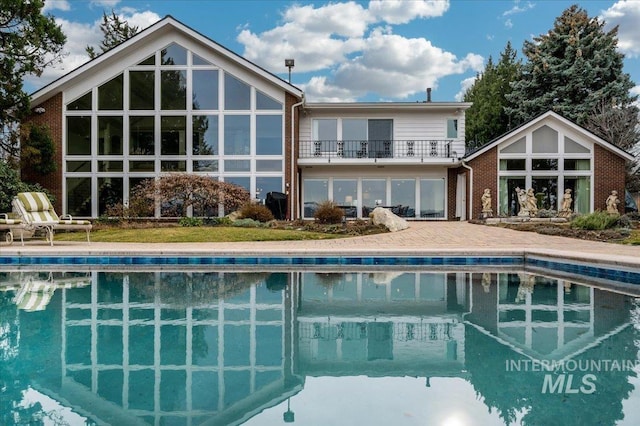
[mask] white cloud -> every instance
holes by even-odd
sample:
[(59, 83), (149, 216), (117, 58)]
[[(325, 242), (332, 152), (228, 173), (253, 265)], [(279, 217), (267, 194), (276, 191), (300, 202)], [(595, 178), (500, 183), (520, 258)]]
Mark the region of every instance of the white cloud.
[(119, 3), (120, 3), (120, 0), (91, 0), (91, 5), (95, 6), (113, 8)]
[(442, 1), (436, 0), (416, 0), (412, 1), (400, 0), (372, 0), (369, 4), (369, 11), (381, 21), (391, 24), (403, 24), (417, 18), (426, 18), (442, 16), (449, 8), (449, 0)]
[(237, 41), (244, 45), (244, 57), (270, 70), (284, 69), (283, 58), (294, 58), (296, 62), (295, 71), (299, 73), (308, 72), (329, 71), (329, 77), (315, 78), (304, 84), (297, 83), (311, 101), (350, 101), (374, 94), (381, 98), (402, 99), (424, 91), (426, 87), (436, 88), (440, 78), (453, 74), (460, 74), (470, 70), (482, 70), (483, 58), (472, 53), (461, 59), (422, 38), (406, 38), (393, 33), (392, 23), (405, 23), (413, 19), (440, 16), (450, 7), (448, 1), (372, 1), (367, 9), (356, 3), (332, 3), (318, 7), (293, 5), (283, 13), (283, 23), (279, 26), (259, 34), (251, 32), (247, 27), (238, 34)]
[[(102, 17), (92, 23), (83, 23), (75, 22), (60, 18), (56, 18), (56, 23), (61, 26), (63, 33), (68, 37), (64, 48), (65, 56), (64, 61), (60, 64), (51, 67), (47, 67), (39, 78), (28, 78), (26, 81), (35, 87), (41, 87), (82, 65), (90, 59), (85, 50), (87, 45), (98, 46), (102, 40), (102, 33), (99, 28), (102, 21)], [(129, 10), (129, 14), (118, 14), (122, 19), (127, 21), (132, 26), (137, 26), (142, 30), (156, 22), (160, 19), (159, 15), (149, 11), (138, 12)]]
[(470, 77), (463, 80), (462, 80), (460, 84), (461, 88), (459, 92), (455, 95), (455, 100), (459, 102), (463, 102), (464, 96), (468, 89), (473, 85), (476, 80), (476, 79), (475, 75), (474, 77)]
[(44, 12), (49, 12), (53, 10), (69, 11), (71, 8), (70, 4), (68, 0), (46, 0), (42, 10)]
[(506, 27), (510, 29), (513, 28), (513, 21), (512, 23), (511, 19), (507, 19), (504, 24), (505, 26)]
[(525, 3), (527, 4), (521, 6), (519, 1), (517, 0), (516, 0), (514, 6), (510, 9), (504, 12), (502, 16), (508, 16), (516, 14), (523, 13), (534, 8), (536, 4), (529, 2)]
[(640, 43), (637, 42), (640, 40), (640, 25), (637, 24), (640, 22), (640, 2), (636, 1), (620, 0), (608, 9), (601, 12), (600, 18), (604, 20), (608, 29), (619, 26), (618, 39), (618, 48), (629, 57), (640, 57)]

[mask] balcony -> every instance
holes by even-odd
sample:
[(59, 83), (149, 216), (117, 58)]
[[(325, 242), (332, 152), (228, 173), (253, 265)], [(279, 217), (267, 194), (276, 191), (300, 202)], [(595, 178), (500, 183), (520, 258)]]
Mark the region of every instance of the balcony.
[(457, 160), (459, 156), (462, 156), (463, 152), (458, 153), (453, 148), (453, 140), (371, 140), (367, 141), (357, 140), (324, 140), (300, 141), (299, 164), (345, 163), (354, 164), (375, 162), (404, 163), (450, 163)]

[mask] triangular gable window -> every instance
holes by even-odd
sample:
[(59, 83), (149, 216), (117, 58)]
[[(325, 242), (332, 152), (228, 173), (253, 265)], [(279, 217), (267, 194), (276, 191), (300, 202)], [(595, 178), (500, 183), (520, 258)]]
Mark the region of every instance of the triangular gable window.
[(192, 61), (193, 65), (213, 65), (213, 64), (199, 56), (200, 55), (192, 54)]
[(256, 106), (258, 110), (282, 110), (283, 104), (270, 97), (256, 90)]
[(500, 150), (501, 153), (509, 154), (512, 153), (516, 153), (521, 154), (526, 153), (526, 141), (524, 137), (508, 145), (501, 149)]
[(558, 153), (558, 132), (550, 127), (545, 125), (532, 132), (532, 153)]
[(92, 94), (93, 93), (89, 92), (77, 99), (67, 104), (67, 110), (71, 111), (86, 110), (92, 110)]
[(187, 50), (183, 47), (175, 43), (173, 43), (161, 50), (161, 65), (187, 65)]
[(155, 54), (151, 56), (144, 60), (137, 64), (140, 65), (155, 65)]
[(590, 153), (590, 149), (580, 144), (573, 140), (568, 137), (564, 137), (565, 143), (565, 153), (575, 153), (573, 154)]

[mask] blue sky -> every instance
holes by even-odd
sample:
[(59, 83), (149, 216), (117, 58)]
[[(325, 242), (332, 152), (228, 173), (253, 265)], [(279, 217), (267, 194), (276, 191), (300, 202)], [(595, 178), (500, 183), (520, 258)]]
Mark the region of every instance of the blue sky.
[(168, 14), (199, 32), (275, 74), (287, 79), (288, 71), (284, 64), (284, 58), (295, 58), (296, 64), (292, 71), (292, 83), (305, 91), (308, 101), (424, 101), (427, 86), (433, 88), (433, 101), (457, 101), (490, 56), (497, 58), (509, 40), (519, 52), (524, 41), (547, 32), (565, 9), (576, 3), (587, 11), (590, 17), (599, 17), (610, 28), (619, 25), (619, 50), (626, 55), (625, 70), (636, 85), (633, 94), (640, 93), (640, 0), (600, 1), (591, 0), (582, 2), (558, 0), (529, 1), (497, 0), (466, 0), (342, 1), (324, 2), (260, 0), (46, 0), (45, 11), (56, 18), (68, 38), (64, 63), (48, 71), (40, 78), (27, 81), (26, 90), (34, 90), (89, 60), (83, 48), (88, 44), (98, 45), (102, 37), (99, 27), (103, 11), (109, 13), (113, 10), (133, 25), (145, 28)]

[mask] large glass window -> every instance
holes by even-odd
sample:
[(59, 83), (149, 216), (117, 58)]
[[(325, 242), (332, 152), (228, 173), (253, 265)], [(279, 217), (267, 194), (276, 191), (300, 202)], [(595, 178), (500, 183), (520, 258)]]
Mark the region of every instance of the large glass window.
[(161, 50), (161, 65), (187, 65), (187, 50), (181, 46), (175, 43), (171, 43), (167, 48)]
[(67, 155), (91, 155), (91, 116), (67, 116)]
[(121, 74), (98, 88), (98, 110), (123, 110), (123, 75)]
[(251, 93), (250, 86), (229, 74), (225, 74), (225, 110), (249, 110), (251, 107)]
[(357, 189), (358, 183), (357, 179), (333, 179), (333, 196), (332, 198), (335, 203), (343, 208), (346, 217), (354, 218), (357, 217), (357, 207), (358, 203), (357, 196)]
[(590, 177), (586, 176), (580, 177), (567, 177), (564, 181), (564, 188), (565, 190), (569, 189), (572, 200), (571, 210), (576, 213), (585, 214), (590, 212), (590, 202), (591, 198), (590, 193)]
[(155, 94), (155, 75), (154, 71), (129, 71), (129, 82), (130, 110), (153, 110), (155, 101), (154, 92)]
[(218, 70), (194, 70), (192, 73), (193, 78), (192, 89), (192, 94), (193, 110), (214, 110), (218, 109)]
[(415, 217), (415, 205), (416, 183), (415, 179), (391, 179), (391, 201), (392, 211), (397, 215), (401, 217)]
[(98, 215), (104, 215), (109, 207), (114, 205), (123, 201), (123, 178), (118, 178), (106, 177), (104, 178), (98, 178)]
[(91, 189), (91, 178), (67, 178), (66, 181), (67, 213), (73, 216), (86, 217), (91, 217), (91, 208), (92, 204)]
[(303, 200), (304, 204), (303, 211), (303, 218), (313, 218), (319, 204), (329, 199), (328, 186), (328, 179), (304, 179), (303, 184), (303, 191), (304, 195)]
[(420, 218), (445, 218), (445, 179), (420, 179)]
[(161, 118), (161, 155), (186, 155), (186, 117), (182, 116), (169, 116)]
[(154, 116), (134, 116), (130, 118), (130, 127), (129, 131), (130, 135), (129, 140), (129, 155), (154, 155), (155, 151), (155, 145)]
[(256, 117), (256, 155), (282, 155), (283, 144), (282, 115), (270, 115), (260, 116), (260, 115)]
[(318, 155), (322, 152), (336, 152), (337, 136), (337, 119), (317, 119), (313, 121), (313, 127), (314, 139), (316, 142), (314, 149), (316, 154)]
[(192, 134), (193, 141), (192, 143), (193, 155), (215, 155), (218, 151), (218, 116), (214, 115), (207, 116), (193, 116), (192, 118), (193, 136)]
[(261, 200), (265, 200), (269, 192), (282, 192), (282, 177), (256, 177), (256, 198)]
[(118, 116), (100, 116), (98, 119), (98, 155), (122, 155), (123, 151), (122, 143), (123, 139), (123, 118)]
[(557, 177), (537, 177), (532, 178), (532, 187), (536, 196), (538, 209), (557, 210), (558, 206), (558, 181)]
[(362, 179), (362, 217), (368, 217), (375, 207), (379, 205), (386, 205), (386, 179)]
[(224, 155), (250, 155), (250, 117), (247, 115), (227, 115), (224, 119)]
[(516, 191), (516, 188), (525, 189), (526, 181), (524, 176), (517, 176), (511, 177), (501, 176), (499, 180), (500, 204), (500, 215), (517, 216), (520, 209)]
[(186, 71), (161, 71), (161, 110), (186, 110), (186, 91), (187, 87), (186, 76)]

